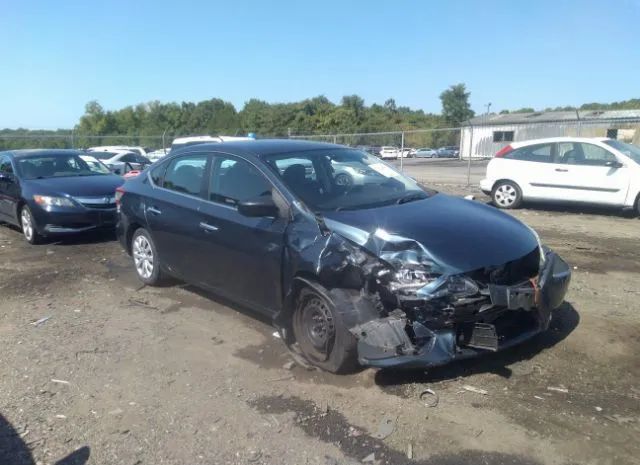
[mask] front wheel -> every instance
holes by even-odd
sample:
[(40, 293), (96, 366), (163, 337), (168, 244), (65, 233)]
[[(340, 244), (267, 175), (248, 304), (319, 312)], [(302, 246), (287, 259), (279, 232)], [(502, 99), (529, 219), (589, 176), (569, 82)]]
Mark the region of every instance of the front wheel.
[(35, 220), (32, 213), (30, 209), (27, 205), (24, 205), (20, 212), (20, 222), (22, 229), (23, 234), (25, 238), (30, 244), (34, 245), (42, 242), (42, 236), (38, 233)]
[(132, 239), (131, 250), (137, 275), (139, 279), (148, 285), (160, 285), (164, 280), (164, 276), (159, 265), (159, 259), (155, 245), (148, 231), (144, 228), (140, 228), (135, 231)]
[(522, 193), (520, 188), (515, 182), (509, 181), (502, 181), (495, 186), (492, 191), (492, 199), (495, 206), (504, 209), (511, 209), (519, 207), (522, 202)]
[(292, 325), (293, 334), (301, 352), (303, 353), (310, 363), (320, 368), (333, 373), (347, 373), (355, 370), (358, 365), (357, 360), (357, 350), (355, 337), (348, 331), (334, 305), (323, 296), (311, 289), (303, 288), (298, 297)]

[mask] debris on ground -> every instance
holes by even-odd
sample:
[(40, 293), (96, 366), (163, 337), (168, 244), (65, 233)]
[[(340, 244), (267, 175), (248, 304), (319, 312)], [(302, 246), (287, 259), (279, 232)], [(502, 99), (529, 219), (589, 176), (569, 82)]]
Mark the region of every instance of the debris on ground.
[(628, 417), (622, 416), (618, 414), (614, 414), (612, 415), (603, 415), (604, 418), (610, 421), (621, 425), (629, 423), (632, 423), (636, 421), (636, 419), (632, 417)]
[(283, 365), (283, 369), (288, 370), (292, 370), (295, 365), (295, 361), (288, 361)]
[(408, 459), (413, 459), (413, 444), (410, 442), (409, 441), (407, 448), (407, 452), (406, 454)]
[(380, 422), (378, 426), (378, 430), (373, 434), (373, 437), (379, 439), (384, 439), (391, 435), (394, 431), (396, 426), (397, 416), (385, 416)]
[(562, 386), (559, 387), (549, 386), (548, 385), (547, 390), (552, 391), (564, 393), (568, 393), (569, 392), (568, 389)]
[(425, 389), (420, 392), (419, 398), (422, 402), (426, 400), (425, 405), (427, 407), (436, 407), (439, 402), (439, 397), (436, 392), (431, 389)]
[(51, 379), (51, 382), (59, 384), (64, 384), (68, 385), (70, 384), (69, 381), (56, 379)]
[(362, 459), (362, 463), (371, 463), (375, 462), (375, 453), (371, 453), (364, 458)]
[(49, 319), (53, 317), (50, 315), (51, 316), (46, 316), (35, 321), (30, 323), (32, 325), (36, 327), (39, 326), (49, 320)]
[(478, 388), (473, 386), (468, 385), (464, 385), (463, 384), (462, 389), (466, 391), (472, 392), (483, 395), (488, 395), (488, 391), (483, 389)]

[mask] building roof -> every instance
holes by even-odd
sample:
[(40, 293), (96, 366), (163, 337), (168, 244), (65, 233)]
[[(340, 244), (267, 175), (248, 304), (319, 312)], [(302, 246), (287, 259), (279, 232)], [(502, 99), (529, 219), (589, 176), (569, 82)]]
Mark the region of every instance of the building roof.
[(473, 118), (466, 122), (465, 125), (482, 126), (525, 124), (557, 122), (597, 121), (600, 120), (607, 121), (626, 120), (640, 121), (640, 109), (633, 110), (588, 110), (566, 111), (535, 112), (525, 113), (514, 113), (481, 115)]

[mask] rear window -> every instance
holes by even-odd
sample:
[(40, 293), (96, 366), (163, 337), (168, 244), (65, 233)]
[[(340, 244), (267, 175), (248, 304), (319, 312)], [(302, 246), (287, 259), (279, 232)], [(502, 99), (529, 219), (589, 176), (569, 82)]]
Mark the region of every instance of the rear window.
[(552, 148), (553, 144), (537, 144), (518, 148), (507, 154), (503, 158), (524, 161), (547, 163), (552, 163)]

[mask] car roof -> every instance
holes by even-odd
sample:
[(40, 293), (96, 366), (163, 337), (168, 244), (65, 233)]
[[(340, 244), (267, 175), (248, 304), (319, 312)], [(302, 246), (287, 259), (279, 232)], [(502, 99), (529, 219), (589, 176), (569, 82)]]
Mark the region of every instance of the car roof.
[(6, 154), (14, 157), (15, 158), (21, 158), (43, 156), (57, 156), (80, 155), (84, 154), (85, 152), (79, 150), (71, 149), (20, 149), (18, 150), (12, 150), (1, 152), (0, 151), (0, 155)]
[(348, 147), (340, 145), (320, 142), (290, 139), (258, 139), (256, 140), (234, 141), (219, 143), (203, 143), (189, 146), (172, 151), (170, 155), (206, 150), (222, 152), (241, 155), (252, 155), (257, 157), (283, 153), (327, 149), (343, 149)]
[(602, 137), (577, 137), (564, 136), (560, 137), (554, 137), (548, 138), (532, 139), (524, 141), (512, 142), (510, 145), (513, 147), (518, 147), (530, 145), (535, 144), (554, 143), (561, 142), (587, 142), (587, 143), (596, 141), (597, 142), (603, 142), (611, 139), (610, 138)]

